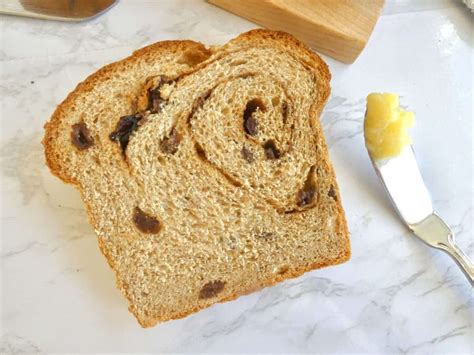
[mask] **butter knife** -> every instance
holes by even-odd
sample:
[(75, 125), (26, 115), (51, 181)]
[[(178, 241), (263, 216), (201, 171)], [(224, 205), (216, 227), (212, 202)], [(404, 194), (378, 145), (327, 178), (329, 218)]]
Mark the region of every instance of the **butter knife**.
[(431, 198), (420, 173), (412, 146), (410, 145), (405, 147), (399, 155), (388, 159), (378, 160), (373, 158), (368, 150), (372, 163), (394, 206), (401, 218), (411, 231), (426, 244), (447, 253), (458, 265), (472, 286), (474, 286), (474, 265), (456, 244), (453, 232), (449, 227), (434, 211)]

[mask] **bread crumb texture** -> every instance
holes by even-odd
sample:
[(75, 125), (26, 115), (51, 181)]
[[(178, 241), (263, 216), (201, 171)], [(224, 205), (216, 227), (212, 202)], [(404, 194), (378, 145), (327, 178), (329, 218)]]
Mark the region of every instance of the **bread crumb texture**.
[(116, 273), (118, 287), (129, 301), (129, 309), (144, 328), (160, 322), (183, 317), (218, 302), (226, 301), (313, 269), (344, 262), (350, 255), (348, 231), (337, 185), (318, 117), (330, 93), (328, 67), (321, 59), (289, 34), (265, 30), (254, 30), (243, 34), (223, 46), (209, 49), (194, 41), (164, 41), (140, 49), (124, 60), (105, 66), (82, 82), (58, 107), (45, 127), (44, 145), (47, 163), (52, 173), (80, 190), (92, 224), (97, 232), (100, 249)]

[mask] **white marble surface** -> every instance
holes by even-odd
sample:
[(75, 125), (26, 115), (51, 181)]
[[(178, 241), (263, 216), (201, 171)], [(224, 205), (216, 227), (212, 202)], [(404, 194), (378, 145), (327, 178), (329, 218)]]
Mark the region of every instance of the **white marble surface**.
[(333, 74), (332, 95), (322, 117), (325, 133), (336, 170), (351, 233), (353, 256), (347, 264), (316, 271), (226, 304), (218, 305), (182, 320), (172, 321), (144, 331), (127, 310), (127, 304), (115, 287), (113, 274), (101, 254), (77, 192), (50, 175), (45, 166), (41, 144), (42, 127), (56, 106), (76, 84), (99, 67), (129, 54), (134, 49), (162, 39), (191, 38), (210, 44), (222, 43), (254, 25), (201, 1), (122, 0), (116, 7), (101, 17), (86, 23), (73, 24), (0, 16), (1, 109), (0, 144), (1, 184), (1, 316), (0, 352), (230, 352), (411, 353), (474, 353), (473, 294), (465, 279), (448, 257), (426, 247), (411, 235), (397, 218), (369, 162), (361, 135), (365, 96), (372, 91), (393, 91), (401, 94), (403, 106), (416, 112), (418, 122), (413, 135), (421, 169), (439, 212), (453, 228), (460, 245), (473, 257), (473, 154), (474, 84), (473, 15), (457, 1), (389, 1), (368, 45), (356, 63), (348, 66), (327, 58)]

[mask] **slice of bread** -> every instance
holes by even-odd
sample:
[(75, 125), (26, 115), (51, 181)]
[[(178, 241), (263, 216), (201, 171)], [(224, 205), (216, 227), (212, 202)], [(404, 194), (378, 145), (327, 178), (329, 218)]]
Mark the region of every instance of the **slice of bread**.
[(117, 276), (117, 285), (129, 301), (129, 308), (143, 327), (153, 326), (158, 322), (183, 317), (218, 302), (226, 301), (313, 269), (344, 262), (350, 255), (348, 232), (334, 173), (318, 117), (329, 95), (330, 74), (327, 66), (319, 57), (290, 35), (266, 30), (253, 30), (240, 36), (221, 47), (205, 48), (202, 44), (190, 41), (168, 41), (157, 43), (137, 51), (130, 57), (102, 68), (79, 85), (56, 110), (45, 129), (44, 145), (47, 163), (53, 174), (79, 188), (98, 238), (100, 247)]

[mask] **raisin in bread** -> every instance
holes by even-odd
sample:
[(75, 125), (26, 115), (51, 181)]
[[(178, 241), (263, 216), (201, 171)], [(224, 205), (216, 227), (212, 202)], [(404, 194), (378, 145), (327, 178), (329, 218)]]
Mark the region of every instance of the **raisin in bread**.
[(348, 232), (334, 173), (318, 117), (328, 97), (330, 74), (327, 66), (319, 57), (290, 35), (266, 30), (255, 30), (241, 35), (224, 46), (209, 49), (194, 41), (168, 41), (157, 43), (137, 51), (130, 57), (102, 68), (79, 85), (56, 110), (45, 129), (44, 145), (47, 163), (54, 174), (80, 190), (92, 223), (97, 233), (100, 247), (117, 276), (117, 285), (129, 301), (129, 308), (143, 327), (152, 326), (158, 322), (183, 317), (218, 302), (226, 301), (313, 269), (344, 262), (350, 255)]

